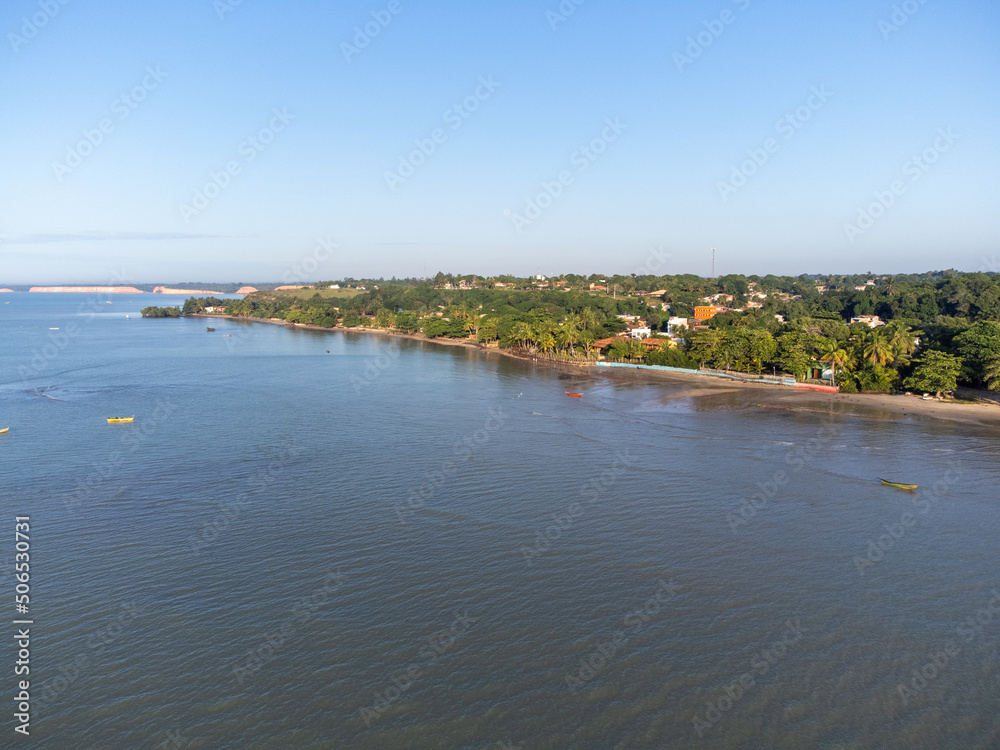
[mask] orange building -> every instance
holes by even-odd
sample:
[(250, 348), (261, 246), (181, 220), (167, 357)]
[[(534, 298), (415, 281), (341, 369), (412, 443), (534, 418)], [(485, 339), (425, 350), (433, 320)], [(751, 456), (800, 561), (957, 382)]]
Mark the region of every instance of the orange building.
[(701, 321), (710, 319), (719, 313), (725, 311), (724, 307), (711, 305), (709, 306), (698, 306), (694, 307), (694, 319)]

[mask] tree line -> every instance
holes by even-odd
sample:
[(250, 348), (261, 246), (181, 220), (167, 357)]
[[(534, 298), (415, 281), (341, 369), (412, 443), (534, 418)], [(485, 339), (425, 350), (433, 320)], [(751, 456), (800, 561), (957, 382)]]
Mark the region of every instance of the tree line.
[[(653, 331), (653, 343), (619, 339), (605, 349), (608, 359), (683, 367), (701, 366), (750, 373), (781, 372), (801, 380), (818, 364), (829, 370), (841, 390), (890, 392), (901, 388), (931, 392), (953, 391), (959, 381), (1000, 391), (1000, 278), (995, 274), (947, 272), (879, 278), (862, 288), (872, 277), (792, 277), (727, 275), (713, 280), (690, 275), (603, 277), (612, 293), (537, 289), (530, 280), (521, 280), (521, 289), (447, 289), (427, 283), (382, 283), (353, 298), (323, 298), (307, 289), (294, 298), (258, 292), (239, 300), (191, 299), (184, 306), (185, 315), (216, 304), (235, 316), (279, 319), (328, 327), (376, 327), (435, 337), (465, 338), (538, 356), (571, 359), (593, 359), (599, 355), (596, 342), (626, 330), (620, 315), (641, 316)], [(719, 313), (702, 328), (677, 330), (682, 344), (677, 348), (664, 336), (669, 316), (689, 317), (702, 298), (719, 293), (733, 295), (732, 307), (755, 301), (760, 308)], [(874, 328), (850, 320), (862, 315), (877, 315), (888, 324)], [(588, 277), (564, 276), (582, 286)], [(660, 292), (654, 296), (634, 294), (638, 290)]]

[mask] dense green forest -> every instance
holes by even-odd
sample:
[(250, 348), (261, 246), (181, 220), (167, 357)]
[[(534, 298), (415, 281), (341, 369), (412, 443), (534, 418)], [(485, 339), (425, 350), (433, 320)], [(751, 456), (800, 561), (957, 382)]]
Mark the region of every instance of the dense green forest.
[[(946, 271), (893, 277), (851, 276), (724, 276), (713, 280), (694, 276), (563, 276), (543, 281), (510, 277), (483, 278), (439, 273), (433, 283), (368, 281), (364, 292), (353, 298), (323, 298), (306, 288), (292, 298), (259, 291), (240, 300), (188, 299), (182, 312), (197, 313), (207, 306), (224, 306), (229, 315), (278, 319), (321, 326), (374, 327), (477, 340), (485, 345), (514, 349), (537, 356), (571, 359), (594, 359), (603, 351), (608, 359), (687, 367), (699, 366), (753, 373), (785, 373), (801, 380), (818, 369), (830, 369), (841, 390), (890, 392), (901, 389), (932, 392), (952, 391), (959, 381), (1000, 391), (1000, 275)], [(706, 326), (674, 330), (679, 346), (665, 336), (669, 317), (690, 318), (702, 299), (717, 294), (733, 295), (725, 304), (734, 310), (718, 313)], [(642, 342), (621, 338), (602, 347), (599, 342), (626, 329), (620, 315), (640, 316), (662, 341)], [(851, 318), (875, 315), (886, 325), (872, 328)], [(605, 288), (592, 293), (591, 283)]]

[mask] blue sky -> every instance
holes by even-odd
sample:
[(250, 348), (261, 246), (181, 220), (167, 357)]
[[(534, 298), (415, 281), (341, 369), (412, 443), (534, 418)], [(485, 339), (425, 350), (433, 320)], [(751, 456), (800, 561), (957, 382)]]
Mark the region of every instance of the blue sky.
[[(767, 2), (746, 0), (611, 3), (601, 0), (461, 4), (427, 0), (319, 1), (187, 0), (155, 5), (94, 0), (10, 0), (0, 11), (0, 284), (277, 280), (315, 267), (301, 279), (460, 273), (710, 273), (710, 248), (717, 247), (717, 273), (908, 272), (945, 268), (996, 270), (1000, 173), (1000, 7), (985, 0)], [(335, 252), (318, 251), (320, 241), (337, 243)]]

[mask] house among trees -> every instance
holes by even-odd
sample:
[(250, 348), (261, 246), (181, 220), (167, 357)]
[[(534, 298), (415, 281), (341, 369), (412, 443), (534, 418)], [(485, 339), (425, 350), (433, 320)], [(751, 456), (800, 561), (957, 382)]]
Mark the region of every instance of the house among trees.
[(878, 315), (859, 315), (859, 316), (851, 318), (850, 323), (855, 324), (862, 323), (866, 325), (870, 328), (875, 328), (886, 324), (883, 322)]

